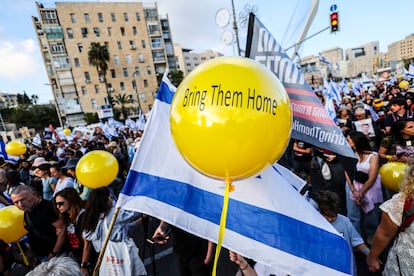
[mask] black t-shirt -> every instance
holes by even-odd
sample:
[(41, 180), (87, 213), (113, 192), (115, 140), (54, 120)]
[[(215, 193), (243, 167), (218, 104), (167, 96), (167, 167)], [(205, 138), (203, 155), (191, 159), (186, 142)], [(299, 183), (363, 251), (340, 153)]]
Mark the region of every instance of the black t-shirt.
[[(298, 161), (308, 161), (312, 160), (312, 154), (310, 153), (301, 153), (294, 151), (294, 159)], [(294, 141), (297, 143), (297, 147), (301, 149), (307, 149), (312, 147), (312, 145), (303, 141), (297, 140)]]
[(55, 211), (51, 202), (43, 199), (34, 209), (28, 212), (25, 212), (24, 219), (25, 223), (25, 227), (28, 231), (30, 249), (34, 252), (34, 254), (38, 256), (46, 256), (52, 252), (57, 239), (55, 227), (51, 224), (58, 220), (59, 216)]
[(192, 258), (196, 256), (202, 259), (206, 256), (208, 245), (208, 241), (196, 236), (189, 233), (176, 227), (173, 227), (173, 238), (174, 236), (173, 245), (174, 251), (182, 258)]

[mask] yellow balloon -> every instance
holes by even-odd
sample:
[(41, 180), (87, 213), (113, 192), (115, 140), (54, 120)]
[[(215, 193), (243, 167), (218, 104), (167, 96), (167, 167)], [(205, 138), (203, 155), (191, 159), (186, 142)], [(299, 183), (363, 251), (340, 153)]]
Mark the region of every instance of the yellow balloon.
[(83, 185), (93, 189), (104, 187), (112, 183), (116, 177), (119, 169), (118, 162), (114, 155), (106, 151), (102, 150), (95, 150), (83, 155), (77, 164), (75, 171), (78, 181)]
[(288, 96), (283, 86), (276, 76), (259, 63), (250, 59), (238, 57), (220, 57), (201, 64), (184, 79), (178, 88), (172, 102), (170, 115), (171, 131), (175, 144), (183, 157), (193, 168), (210, 177), (232, 181), (252, 176), (270, 164), (274, 163), (283, 153), (290, 138), (292, 123), (292, 114)]
[(399, 191), (400, 189), (400, 184), (405, 174), (406, 168), (407, 168), (407, 164), (402, 162), (389, 162), (380, 167), (379, 173), (381, 177), (382, 184), (386, 187), (393, 191)]
[(67, 128), (66, 127), (63, 131), (64, 135), (67, 135), (71, 134), (71, 130)]
[(23, 142), (17, 141), (12, 141), (8, 143), (7, 144), (5, 148), (6, 153), (10, 155), (17, 156), (21, 155), (25, 153), (27, 149), (25, 144)]
[(409, 82), (405, 80), (401, 81), (399, 84), (399, 88), (403, 89), (408, 87), (409, 86)]
[(0, 239), (8, 243), (16, 242), (25, 235), (27, 231), (24, 227), (24, 212), (17, 208), (17, 207), (13, 205), (9, 206), (0, 209)]
[(348, 82), (347, 85), (350, 89), (352, 87), (352, 83), (350, 82)]

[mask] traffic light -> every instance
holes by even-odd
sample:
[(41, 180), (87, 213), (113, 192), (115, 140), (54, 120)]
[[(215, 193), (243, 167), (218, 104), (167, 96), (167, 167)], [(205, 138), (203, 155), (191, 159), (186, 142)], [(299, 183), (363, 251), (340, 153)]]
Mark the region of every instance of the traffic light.
[(331, 32), (333, 33), (339, 31), (339, 16), (338, 12), (332, 12), (330, 15), (330, 20)]

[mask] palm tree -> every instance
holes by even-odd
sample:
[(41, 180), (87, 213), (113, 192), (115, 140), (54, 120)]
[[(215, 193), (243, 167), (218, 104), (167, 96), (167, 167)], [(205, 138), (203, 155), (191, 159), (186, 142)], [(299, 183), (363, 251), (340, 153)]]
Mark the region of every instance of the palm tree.
[(124, 93), (125, 94), (117, 94), (114, 99), (115, 103), (121, 107), (121, 113), (123, 117), (123, 119), (126, 119), (127, 117), (127, 109), (125, 105), (128, 104), (133, 103), (134, 101), (132, 97), (132, 95), (128, 95)]
[(106, 73), (108, 69), (108, 64), (110, 60), (110, 58), (108, 50), (105, 45), (102, 45), (98, 42), (92, 42), (89, 49), (88, 54), (88, 60), (90, 64), (96, 67), (99, 76), (102, 76), (103, 78), (104, 83), (108, 98), (108, 101), (112, 108), (111, 97), (110, 93), (108, 90), (106, 77)]

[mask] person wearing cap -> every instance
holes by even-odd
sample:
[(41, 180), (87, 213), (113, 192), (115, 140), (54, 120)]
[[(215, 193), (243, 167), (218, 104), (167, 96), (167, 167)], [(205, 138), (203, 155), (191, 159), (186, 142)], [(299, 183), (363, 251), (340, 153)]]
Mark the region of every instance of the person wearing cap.
[(53, 198), (53, 194), (56, 187), (57, 182), (56, 178), (51, 176), (50, 171), (51, 164), (49, 162), (45, 162), (34, 168), (34, 169), (33, 173), (36, 178), (40, 178), (42, 182), (43, 190), (43, 199), (45, 199), (51, 201)]
[(389, 104), (390, 106), (390, 110), (392, 113), (386, 116), (384, 120), (384, 122), (385, 130), (386, 134), (390, 134), (392, 125), (397, 121), (403, 119), (414, 120), (414, 112), (410, 110), (407, 110), (406, 101), (405, 97), (396, 97), (391, 100)]
[[(384, 106), (385, 104), (383, 100), (376, 98), (378, 99), (374, 99), (372, 103), (372, 109), (378, 116), (378, 120), (377, 118), (376, 122), (381, 131), (384, 133), (385, 131), (384, 121), (386, 114)], [(372, 118), (372, 113), (371, 116)]]
[(88, 188), (89, 187), (84, 186), (80, 183), (79, 182), (76, 177), (76, 167), (79, 160), (78, 158), (73, 158), (69, 160), (68, 160), (67, 164), (63, 167), (62, 168), (62, 169), (66, 169), (66, 172), (73, 180), (75, 190), (77, 191), (82, 201), (86, 201), (87, 200), (92, 189)]

